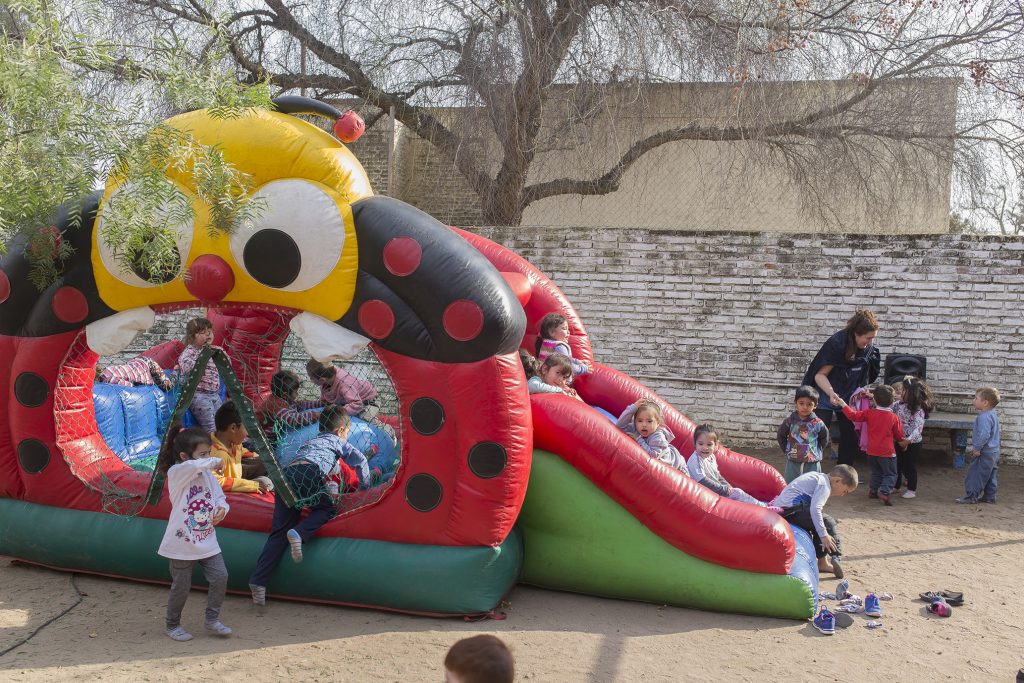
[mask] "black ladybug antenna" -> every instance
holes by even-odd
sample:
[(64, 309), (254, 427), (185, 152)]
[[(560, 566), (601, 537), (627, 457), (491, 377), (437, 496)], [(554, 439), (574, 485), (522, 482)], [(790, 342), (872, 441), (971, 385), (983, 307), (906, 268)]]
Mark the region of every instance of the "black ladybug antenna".
[(306, 114), (311, 115), (316, 115), (335, 120), (341, 117), (342, 113), (331, 105), (308, 97), (287, 95), (275, 98), (271, 101), (277, 111), (285, 114), (294, 115)]

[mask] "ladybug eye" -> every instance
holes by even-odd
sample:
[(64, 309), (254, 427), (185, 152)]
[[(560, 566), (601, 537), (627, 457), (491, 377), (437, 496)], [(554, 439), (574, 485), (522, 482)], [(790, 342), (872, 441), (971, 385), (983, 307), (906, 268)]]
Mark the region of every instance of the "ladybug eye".
[[(137, 256), (129, 263), (126, 263), (125, 255), (114, 251), (109, 244), (115, 240), (105, 239), (106, 212), (100, 214), (97, 247), (102, 262), (108, 272), (123, 283), (133, 286), (147, 288), (157, 287), (172, 281), (179, 275), (191, 248), (194, 221), (190, 219), (172, 226), (170, 232), (173, 237), (168, 238), (168, 243), (162, 246), (169, 250), (180, 265), (178, 271), (163, 273), (156, 279)], [(131, 202), (130, 185), (122, 185), (111, 193), (108, 203), (115, 202)]]
[(271, 182), (264, 186), (253, 196), (259, 207), (258, 216), (242, 224), (230, 237), (230, 247), (234, 258), (254, 280), (268, 287), (288, 291), (304, 291), (322, 282), (335, 268), (341, 255), (345, 237), (345, 221), (335, 200), (323, 189), (307, 181), (291, 179)]

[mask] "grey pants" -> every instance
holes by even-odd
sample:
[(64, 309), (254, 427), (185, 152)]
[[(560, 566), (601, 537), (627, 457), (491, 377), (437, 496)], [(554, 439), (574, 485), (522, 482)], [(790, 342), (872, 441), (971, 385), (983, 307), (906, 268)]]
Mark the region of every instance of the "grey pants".
[(205, 577), (209, 586), (205, 616), (205, 623), (212, 623), (218, 621), (221, 608), (226, 592), (228, 573), (222, 555), (218, 554), (201, 560), (169, 560), (172, 583), (169, 596), (166, 617), (166, 628), (170, 630), (180, 625), (181, 614), (192, 585), (193, 566), (198, 562), (201, 566)]
[(213, 392), (206, 392), (197, 390), (194, 395), (190, 405), (190, 409), (194, 418), (200, 427), (209, 434), (215, 432), (215, 415), (217, 411), (222, 403), (219, 393)]

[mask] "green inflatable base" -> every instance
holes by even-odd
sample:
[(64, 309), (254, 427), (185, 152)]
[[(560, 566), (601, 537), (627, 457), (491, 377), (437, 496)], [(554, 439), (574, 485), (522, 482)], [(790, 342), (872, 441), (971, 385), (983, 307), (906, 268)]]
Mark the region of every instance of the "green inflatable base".
[(535, 448), (526, 499), (518, 521), (527, 551), (522, 581), (537, 586), (582, 593), (714, 611), (804, 619), (813, 616), (816, 600), (808, 584), (793, 576), (756, 573), (722, 567), (688, 555), (660, 538), (558, 456)]
[[(516, 528), (499, 548), (417, 545), (323, 536), (305, 545), (303, 563), (294, 564), (286, 552), (267, 589), (271, 596), (435, 615), (475, 615), (490, 612), (515, 584), (523, 563), (523, 547), (520, 532)], [(142, 580), (169, 583), (168, 561), (156, 553), (167, 524), (147, 518), (132, 518), (46, 506), (0, 498), (0, 555), (61, 569)], [(229, 589), (248, 593), (248, 580), (267, 535), (221, 527), (216, 532), (230, 576)], [(194, 584), (206, 585), (197, 565)]]

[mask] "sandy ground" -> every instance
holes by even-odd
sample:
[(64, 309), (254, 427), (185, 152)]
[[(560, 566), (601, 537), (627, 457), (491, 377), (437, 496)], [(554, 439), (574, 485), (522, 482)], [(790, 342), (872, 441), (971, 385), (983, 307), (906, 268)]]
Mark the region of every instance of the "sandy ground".
[[(243, 596), (229, 596), (222, 617), (237, 634), (225, 641), (200, 634), (203, 594), (193, 593), (186, 608), (185, 625), (198, 633), (192, 643), (174, 643), (162, 633), (166, 588), (80, 575), (73, 580), (84, 596), (73, 609), (0, 658), (0, 680), (267, 681), (440, 681), (445, 650), (460, 637), (483, 632), (494, 633), (511, 645), (517, 658), (518, 681), (925, 681), (1011, 681), (1024, 662), (1024, 635), (1019, 600), (1024, 570), (1024, 468), (1003, 467), (998, 505), (958, 506), (952, 500), (960, 491), (962, 475), (936, 462), (923, 466), (919, 498), (887, 509), (861, 491), (829, 504), (839, 519), (853, 592), (890, 591), (896, 599), (882, 603), (884, 628), (869, 630), (864, 615), (832, 637), (822, 636), (807, 622), (719, 614), (518, 587), (510, 594), (507, 620), (472, 623), (273, 601), (262, 614)], [(0, 651), (6, 650), (79, 599), (71, 575), (0, 560)], [(919, 591), (942, 588), (964, 590), (968, 603), (947, 620), (932, 616), (916, 598)]]

